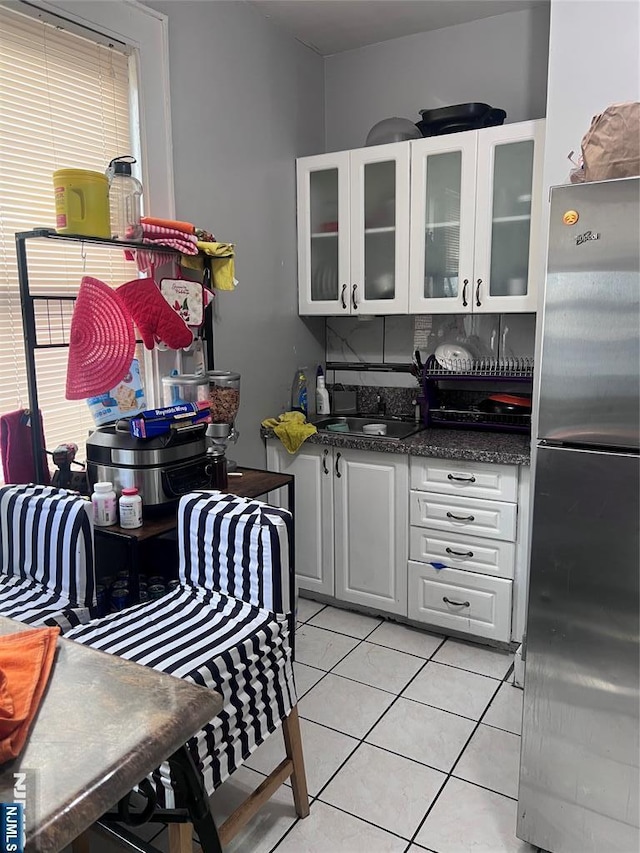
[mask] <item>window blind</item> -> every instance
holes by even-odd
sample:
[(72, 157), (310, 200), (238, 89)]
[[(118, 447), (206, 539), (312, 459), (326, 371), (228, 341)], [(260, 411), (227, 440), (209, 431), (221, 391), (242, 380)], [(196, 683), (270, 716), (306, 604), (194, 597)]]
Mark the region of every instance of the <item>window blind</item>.
[[(58, 168), (81, 168), (103, 172), (113, 157), (132, 152), (131, 92), (129, 56), (122, 49), (98, 43), (66, 29), (0, 6), (0, 413), (28, 407), (28, 399), (14, 233), (35, 228), (56, 226), (52, 174)], [(64, 244), (53, 241), (28, 241), (29, 283), (33, 293), (76, 294), (83, 274), (91, 275), (114, 287), (136, 276), (135, 265), (125, 261), (121, 251), (82, 244)], [(64, 400), (68, 349), (45, 349), (37, 352), (38, 389), (47, 446), (50, 450), (63, 441), (74, 441), (80, 446), (79, 459), (84, 459), (84, 439), (93, 423), (86, 402)], [(68, 318), (40, 316), (39, 323), (68, 327)]]

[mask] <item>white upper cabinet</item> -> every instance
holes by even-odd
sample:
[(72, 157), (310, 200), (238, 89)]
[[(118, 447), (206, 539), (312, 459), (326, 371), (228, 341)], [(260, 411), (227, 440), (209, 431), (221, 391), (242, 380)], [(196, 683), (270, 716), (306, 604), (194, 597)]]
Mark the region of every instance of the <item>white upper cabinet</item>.
[(297, 160), (298, 207), (299, 313), (303, 315), (407, 314), (408, 310), (409, 218), (409, 180), (410, 146), (404, 142), (305, 158)]
[(544, 121), (534, 121), (488, 129), (478, 132), (475, 231), (474, 286), (472, 304), (473, 311), (495, 313), (515, 311), (536, 311), (536, 280), (541, 273), (538, 267), (543, 157)]
[(408, 310), (409, 224), (410, 146), (405, 142), (355, 150), (350, 153), (351, 269), (351, 313), (378, 314), (406, 314)]
[(348, 291), (350, 282), (349, 197), (349, 151), (300, 159), (297, 164), (299, 312), (303, 315), (315, 314), (326, 315), (349, 313), (350, 295)]
[(473, 287), (475, 199), (478, 131), (470, 131), (412, 142), (412, 164), (410, 302), (410, 313), (457, 313), (471, 310), (471, 294)]
[(412, 142), (411, 185), (411, 255), (409, 313), (532, 312), (536, 310), (535, 282), (540, 273), (535, 263), (538, 252), (544, 130), (543, 120), (466, 132)]
[(542, 274), (539, 261), (544, 120), (540, 120), (299, 159), (297, 163), (298, 197), (299, 309), (301, 315), (515, 312), (536, 311), (536, 281)]

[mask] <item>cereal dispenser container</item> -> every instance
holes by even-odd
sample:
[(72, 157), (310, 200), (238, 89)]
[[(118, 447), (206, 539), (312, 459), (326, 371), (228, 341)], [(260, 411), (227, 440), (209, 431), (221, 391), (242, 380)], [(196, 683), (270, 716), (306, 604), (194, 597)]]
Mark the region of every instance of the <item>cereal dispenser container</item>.
[[(222, 447), (222, 453), (226, 452), (227, 443), (235, 443), (239, 436), (234, 424), (239, 409), (240, 389), (240, 374), (228, 371), (213, 370), (207, 373), (209, 384), (209, 398), (211, 414), (211, 422), (207, 428), (206, 436), (208, 445), (207, 456), (218, 457)], [(238, 464), (233, 461), (227, 459), (227, 470), (232, 471)]]

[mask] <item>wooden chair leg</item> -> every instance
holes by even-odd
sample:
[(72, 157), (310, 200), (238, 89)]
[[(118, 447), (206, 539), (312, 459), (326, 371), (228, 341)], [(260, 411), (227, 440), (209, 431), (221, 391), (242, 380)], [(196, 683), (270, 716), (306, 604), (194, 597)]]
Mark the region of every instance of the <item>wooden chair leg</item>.
[(193, 853), (193, 828), (192, 823), (168, 823), (169, 847), (169, 853)]
[(89, 853), (90, 849), (90, 839), (89, 830), (87, 830), (73, 840), (71, 844), (72, 853)]
[(297, 705), (283, 721), (283, 732), (286, 754), (293, 764), (293, 770), (291, 781), (296, 812), (301, 819), (309, 815), (308, 794), (299, 721)]

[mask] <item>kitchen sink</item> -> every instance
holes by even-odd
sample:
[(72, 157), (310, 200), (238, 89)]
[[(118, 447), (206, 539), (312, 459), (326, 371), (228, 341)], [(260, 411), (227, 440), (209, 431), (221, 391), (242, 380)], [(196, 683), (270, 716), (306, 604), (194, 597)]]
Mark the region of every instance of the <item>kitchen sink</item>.
[[(424, 429), (423, 425), (412, 420), (379, 417), (375, 415), (365, 416), (330, 417), (324, 418), (313, 421), (319, 432), (326, 432), (331, 434), (355, 436), (376, 439), (401, 440)], [(374, 435), (363, 432), (363, 427), (370, 424), (384, 424), (387, 428), (385, 434)]]

